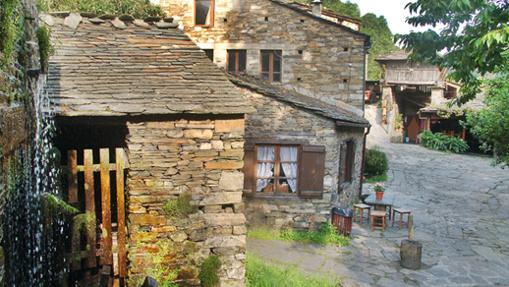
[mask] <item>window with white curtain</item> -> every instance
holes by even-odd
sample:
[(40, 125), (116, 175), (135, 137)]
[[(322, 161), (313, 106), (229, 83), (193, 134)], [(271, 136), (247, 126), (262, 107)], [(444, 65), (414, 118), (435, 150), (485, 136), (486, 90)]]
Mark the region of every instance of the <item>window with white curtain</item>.
[(285, 145), (261, 145), (256, 147), (256, 193), (268, 193), (291, 194), (297, 193), (298, 189), (298, 154), (299, 150), (297, 146)]

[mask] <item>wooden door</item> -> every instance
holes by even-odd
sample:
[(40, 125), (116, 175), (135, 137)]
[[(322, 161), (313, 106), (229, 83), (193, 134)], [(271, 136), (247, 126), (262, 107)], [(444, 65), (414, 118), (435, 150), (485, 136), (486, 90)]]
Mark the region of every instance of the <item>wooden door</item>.
[(409, 120), (407, 126), (407, 135), (412, 143), (416, 143), (417, 141), (417, 137), (419, 133), (419, 120), (417, 115), (413, 116), (409, 116)]

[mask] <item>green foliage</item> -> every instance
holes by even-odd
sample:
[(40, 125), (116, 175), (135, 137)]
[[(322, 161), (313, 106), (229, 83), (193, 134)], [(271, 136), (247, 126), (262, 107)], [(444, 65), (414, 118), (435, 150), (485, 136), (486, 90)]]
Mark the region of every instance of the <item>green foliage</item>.
[(381, 80), (383, 71), (381, 65), (374, 60), (382, 55), (390, 53), (398, 49), (394, 43), (394, 37), (384, 16), (377, 16), (372, 13), (367, 13), (361, 17), (362, 22), (361, 31), (362, 32), (370, 36), (371, 42), (371, 47), (369, 51), (368, 66), (368, 80)]
[(457, 137), (453, 137), (440, 133), (436, 133), (434, 134), (430, 131), (425, 131), (420, 134), (421, 140), (422, 145), (427, 148), (440, 151), (444, 151), (456, 153), (463, 153), (468, 151), (469, 147), (467, 143), (463, 140)]
[(333, 225), (329, 223), (325, 223), (320, 226), (319, 230), (307, 231), (303, 231), (291, 229), (287, 229), (279, 231), (261, 228), (248, 231), (248, 237), (257, 239), (268, 240), (279, 240), (300, 242), (308, 244), (311, 243), (323, 245), (328, 245), (345, 246), (349, 245), (349, 238), (339, 234)]
[(201, 264), (200, 269), (199, 277), (201, 284), (201, 286), (206, 287), (212, 287), (219, 286), (219, 278), (218, 274), (221, 264), (219, 257), (216, 255), (211, 255)]
[[(157, 246), (159, 251), (155, 254), (151, 254), (153, 266), (145, 270), (147, 276), (149, 276), (155, 279), (161, 287), (178, 287), (179, 285), (175, 282), (178, 276), (179, 270), (171, 267), (167, 263), (168, 259), (174, 257), (174, 249), (173, 244), (168, 239), (163, 241), (158, 241)], [(138, 284), (137, 286), (142, 285)]]
[(178, 198), (170, 200), (163, 206), (163, 210), (169, 217), (182, 218), (187, 216), (197, 211), (197, 207), (191, 204), (192, 197), (190, 193), (182, 193)]
[(71, 216), (78, 214), (79, 210), (72, 206), (67, 203), (53, 194), (47, 193), (42, 194), (42, 204), (45, 215), (56, 215), (60, 214), (64, 215)]
[(402, 130), (403, 128), (403, 115), (401, 114), (396, 114), (394, 122), (394, 129), (397, 130)]
[(160, 6), (151, 4), (149, 0), (114, 0), (112, 1), (96, 0), (38, 0), (38, 8), (42, 11), (60, 11), (85, 12), (94, 13), (100, 15), (104, 14), (123, 15), (127, 14), (137, 18), (142, 18), (152, 16), (163, 16), (163, 12)]
[(48, 64), (50, 55), (54, 52), (53, 45), (52, 47), (50, 36), (50, 31), (47, 27), (43, 26), (44, 27), (39, 27), (36, 32), (37, 37), (39, 46), (40, 58), (41, 70), (45, 73), (47, 73), (48, 69)]
[(397, 35), (397, 39), (408, 50), (412, 50), (414, 59), (438, 65), (449, 70), (451, 79), (462, 85), (459, 103), (464, 103), (474, 98), (480, 91), (482, 81), (480, 77), (490, 73), (494, 73), (507, 70), (509, 57), (509, 49), (507, 49), (509, 42), (509, 1), (457, 0), (441, 1), (433, 0), (419, 0), (406, 6), (413, 15), (406, 22), (416, 27), (426, 25), (434, 26), (437, 31), (430, 30), (423, 32), (413, 32), (406, 35)]
[(374, 191), (377, 192), (385, 192), (385, 189), (382, 185), (378, 184), (374, 187)]
[[(357, 4), (349, 2), (350, 1), (343, 2), (340, 0), (323, 0), (323, 5), (326, 9), (334, 11), (335, 13), (357, 19), (360, 19), (360, 10)], [(310, 4), (314, 1), (312, 0), (296, 0), (295, 2), (306, 4)]]
[(382, 176), (386, 174), (388, 170), (388, 160), (386, 155), (384, 152), (374, 149), (367, 149), (365, 156), (365, 164), (364, 171), (366, 176), (369, 177), (378, 176)]
[(309, 276), (294, 267), (290, 267), (284, 268), (276, 266), (272, 264), (267, 264), (254, 255), (247, 253), (246, 266), (247, 287), (272, 287), (276, 286), (281, 287), (336, 287), (341, 286), (340, 281), (334, 278), (329, 278), (317, 276)]
[(2, 70), (11, 63), (17, 42), (23, 37), (24, 31), (22, 12), (22, 4), (17, 0), (3, 0), (0, 6), (0, 70)]
[(487, 82), (487, 96), (485, 100), (486, 108), (477, 112), (467, 113), (467, 123), (471, 131), (480, 141), (484, 150), (493, 152), (495, 156), (495, 163), (509, 166), (509, 72), (500, 75), (496, 78)]
[(364, 182), (369, 183), (376, 183), (383, 182), (387, 181), (388, 177), (387, 174), (382, 174), (384, 175), (373, 176), (367, 177)]

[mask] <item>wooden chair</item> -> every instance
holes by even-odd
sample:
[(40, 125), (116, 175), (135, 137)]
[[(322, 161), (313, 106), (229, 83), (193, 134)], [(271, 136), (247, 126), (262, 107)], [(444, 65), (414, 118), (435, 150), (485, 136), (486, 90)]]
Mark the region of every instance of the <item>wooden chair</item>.
[(362, 223), (364, 222), (364, 211), (367, 210), (368, 212), (366, 219), (369, 220), (371, 211), (371, 206), (366, 204), (360, 203), (358, 204), (353, 205), (354, 219), (355, 222), (358, 218), (359, 220), (359, 222)]
[[(394, 222), (396, 221), (396, 217), (395, 216), (397, 212), (400, 216), (399, 217), (399, 228), (402, 228), (404, 223), (407, 227), (408, 225), (408, 219), (412, 212), (409, 210), (401, 208), (393, 208), (392, 213), (392, 226), (394, 226)], [(407, 220), (405, 223), (403, 220), (404, 215), (407, 215)]]
[[(385, 211), (380, 211), (374, 210), (373, 212), (372, 210), (370, 215), (371, 221), (371, 226), (372, 232), (376, 227), (380, 227), (382, 229), (382, 233), (385, 229), (386, 223), (386, 219), (387, 215)], [(378, 222), (382, 223), (380, 224), (382, 225), (378, 225)]]

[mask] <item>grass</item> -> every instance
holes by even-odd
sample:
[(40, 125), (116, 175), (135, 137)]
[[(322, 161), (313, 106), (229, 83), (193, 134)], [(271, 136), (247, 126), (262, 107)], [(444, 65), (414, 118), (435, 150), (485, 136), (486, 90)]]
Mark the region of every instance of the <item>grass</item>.
[(350, 242), (350, 238), (337, 234), (335, 227), (328, 223), (322, 225), (319, 230), (307, 231), (301, 231), (290, 229), (279, 231), (266, 228), (257, 228), (248, 231), (248, 237), (251, 238), (265, 240), (278, 240), (298, 242), (308, 244), (312, 243), (316, 244), (325, 245), (348, 246)]
[(387, 174), (382, 174), (384, 175), (377, 175), (369, 177), (368, 177), (365, 179), (365, 183), (373, 183), (386, 182), (388, 178)]
[(341, 286), (339, 280), (337, 279), (320, 276), (308, 276), (303, 273), (294, 267), (290, 267), (284, 268), (263, 262), (260, 258), (248, 253), (246, 261), (246, 265), (247, 287), (276, 287), (274, 286), (283, 287), (334, 287)]

